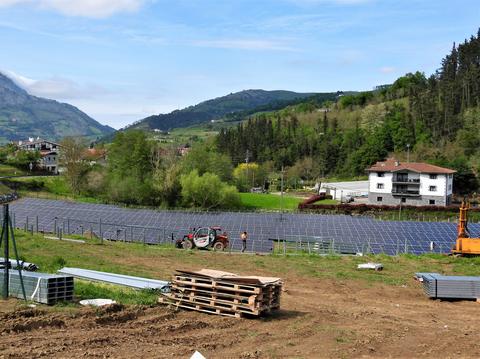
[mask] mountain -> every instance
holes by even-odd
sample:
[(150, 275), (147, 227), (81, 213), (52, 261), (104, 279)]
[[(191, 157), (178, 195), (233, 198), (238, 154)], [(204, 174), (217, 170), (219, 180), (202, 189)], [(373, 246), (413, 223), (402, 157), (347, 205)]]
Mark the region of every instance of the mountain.
[(177, 110), (170, 113), (151, 116), (137, 122), (128, 127), (128, 129), (152, 129), (169, 130), (175, 128), (187, 127), (198, 124), (209, 122), (213, 120), (235, 118), (239, 115), (244, 115), (262, 110), (263, 111), (274, 110), (285, 107), (290, 104), (312, 97), (325, 96), (324, 100), (335, 100), (337, 93), (322, 94), (308, 93), (299, 93), (288, 91), (245, 90), (236, 93), (206, 101), (186, 108), (181, 110)]
[(0, 142), (5, 142), (13, 140), (19, 140), (31, 137), (40, 137), (52, 140), (58, 140), (67, 136), (85, 136), (91, 138), (102, 137), (115, 131), (112, 127), (102, 125), (72, 105), (67, 104), (48, 99), (32, 96), (6, 76), (0, 73)]

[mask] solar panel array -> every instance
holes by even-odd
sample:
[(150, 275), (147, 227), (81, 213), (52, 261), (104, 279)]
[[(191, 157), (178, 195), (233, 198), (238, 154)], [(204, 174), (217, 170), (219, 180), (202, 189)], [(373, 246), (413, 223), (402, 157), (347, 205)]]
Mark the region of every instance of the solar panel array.
[[(81, 233), (90, 230), (106, 239), (130, 241), (143, 241), (147, 243), (171, 243), (171, 238), (181, 238), (190, 229), (205, 226), (219, 226), (230, 234), (233, 250), (239, 249), (241, 245), (239, 238), (241, 231), (247, 231), (249, 235), (247, 250), (257, 252), (271, 252), (273, 248), (272, 239), (283, 240), (298, 239), (320, 241), (330, 240), (339, 245), (343, 244), (356, 247), (358, 252), (365, 252), (393, 254), (405, 252), (419, 254), (431, 251), (431, 241), (435, 242), (435, 252), (448, 252), (456, 240), (456, 224), (444, 222), (378, 221), (368, 217), (341, 215), (328, 215), (293, 213), (213, 212), (199, 212), (135, 209), (131, 209), (110, 205), (71, 202), (26, 198), (12, 204), (11, 209), (14, 214), (16, 226), (20, 228), (33, 226), (44, 232), (55, 232), (60, 226), (64, 233)], [(480, 233), (480, 224), (470, 224), (471, 233)]]

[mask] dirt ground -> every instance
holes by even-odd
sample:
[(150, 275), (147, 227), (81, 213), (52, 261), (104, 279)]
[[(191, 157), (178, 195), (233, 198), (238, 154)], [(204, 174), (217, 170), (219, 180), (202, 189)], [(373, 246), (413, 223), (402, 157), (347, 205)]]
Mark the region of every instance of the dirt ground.
[(6, 358), (189, 358), (196, 349), (208, 358), (399, 358), (431, 357), (436, 358), (480, 358), (479, 304), (475, 302), (449, 302), (428, 300), (423, 294), (419, 283), (413, 281), (406, 286), (389, 286), (382, 284), (367, 284), (349, 280), (317, 279), (286, 276), (286, 290), (282, 295), (282, 309), (274, 315), (260, 319), (236, 319), (161, 307), (131, 307), (115, 306), (98, 310), (86, 308), (51, 308), (43, 307), (19, 309), (17, 301), (0, 302), (0, 358)]

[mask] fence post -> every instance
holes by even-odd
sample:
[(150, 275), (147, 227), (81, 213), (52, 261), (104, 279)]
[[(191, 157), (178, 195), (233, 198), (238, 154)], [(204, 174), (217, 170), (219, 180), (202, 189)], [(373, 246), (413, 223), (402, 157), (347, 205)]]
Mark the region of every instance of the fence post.
[(27, 215), (26, 220), (25, 226), (25, 230), (27, 233), (29, 226), (29, 218)]
[(143, 231), (143, 245), (146, 245), (146, 228), (144, 228)]
[(286, 255), (286, 241), (284, 238), (283, 243), (283, 253), (285, 257)]
[(407, 254), (408, 254), (407, 239), (405, 239), (404, 248), (404, 253)]
[(39, 230), (39, 223), (38, 214), (36, 217), (36, 231), (38, 234)]
[(67, 234), (70, 234), (70, 220), (71, 219), (67, 218)]
[(102, 227), (102, 222), (100, 217), (99, 222), (99, 233), (101, 240), (101, 244), (103, 244), (103, 240)]

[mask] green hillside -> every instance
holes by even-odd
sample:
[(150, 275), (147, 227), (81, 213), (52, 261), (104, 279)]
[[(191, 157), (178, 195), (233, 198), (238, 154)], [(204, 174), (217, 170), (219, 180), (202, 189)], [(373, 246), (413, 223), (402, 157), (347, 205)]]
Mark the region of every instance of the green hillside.
[(12, 140), (19, 140), (31, 137), (41, 137), (53, 140), (58, 140), (67, 136), (85, 136), (94, 139), (98, 137), (102, 137), (110, 133), (114, 132), (114, 129), (102, 125), (75, 107), (68, 104), (62, 103), (52, 100), (36, 97), (29, 94), (4, 75), (0, 73), (0, 143), (4, 143)]
[(197, 105), (174, 111), (168, 114), (162, 114), (148, 117), (128, 127), (128, 129), (157, 129), (166, 131), (177, 128), (189, 127), (193, 125), (207, 123), (218, 120), (233, 121), (237, 121), (252, 113), (262, 111), (269, 111), (283, 108), (293, 103), (297, 103), (307, 98), (320, 99), (321, 101), (328, 100), (334, 100), (338, 93), (313, 94), (315, 93), (299, 93), (287, 91), (246, 90), (203, 102)]

